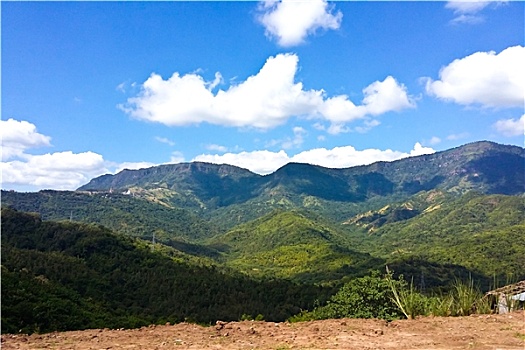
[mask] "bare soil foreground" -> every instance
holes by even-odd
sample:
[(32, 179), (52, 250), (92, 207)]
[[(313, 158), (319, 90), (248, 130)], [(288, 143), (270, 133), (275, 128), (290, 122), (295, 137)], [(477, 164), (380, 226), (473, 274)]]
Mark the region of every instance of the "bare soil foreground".
[(505, 315), (478, 315), (467, 317), (431, 317), (412, 320), (400, 320), (389, 323), (379, 320), (347, 319), (294, 323), (252, 322), (248, 321), (224, 323), (219, 322), (216, 326), (208, 327), (184, 323), (174, 325), (152, 326), (129, 330), (97, 330), (75, 331), (37, 335), (2, 335), (2, 349), (107, 349), (264, 349), (422, 349), (525, 349), (525, 313), (521, 311)]

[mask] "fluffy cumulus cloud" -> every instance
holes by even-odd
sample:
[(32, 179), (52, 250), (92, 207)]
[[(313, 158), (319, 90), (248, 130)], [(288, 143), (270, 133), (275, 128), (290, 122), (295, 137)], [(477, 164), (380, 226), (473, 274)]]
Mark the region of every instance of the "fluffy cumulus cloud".
[(408, 153), (399, 151), (374, 149), (356, 150), (353, 146), (336, 147), (332, 149), (319, 148), (306, 151), (290, 156), (283, 150), (277, 152), (263, 151), (259, 151), (235, 153), (228, 153), (221, 155), (216, 155), (205, 154), (197, 156), (192, 160), (222, 164), (229, 164), (248, 169), (256, 173), (263, 174), (267, 174), (273, 172), (284, 165), (290, 162), (296, 162), (312, 164), (332, 168), (344, 168), (353, 166), (370, 164), (379, 161), (391, 161), (403, 158), (425, 154), (430, 154), (436, 152), (431, 148), (422, 146), (417, 142), (412, 150)]
[(37, 155), (29, 153), (32, 149), (51, 146), (50, 142), (51, 137), (38, 133), (35, 125), (29, 122), (10, 119), (0, 122), (0, 130), (2, 138), (2, 160), (0, 164), (2, 189), (15, 189), (25, 191), (32, 191), (44, 189), (73, 190), (86, 183), (94, 177), (109, 173), (113, 173), (126, 168), (133, 169), (155, 165), (151, 163), (127, 163), (119, 164), (106, 161), (102, 155), (90, 151), (78, 153), (74, 153), (70, 151), (64, 151)]
[(39, 189), (49, 188), (63, 190), (67, 190), (74, 189), (87, 182), (93, 177), (109, 172), (106, 168), (104, 160), (102, 156), (93, 152), (73, 153), (70, 151), (39, 155), (24, 155), (24, 160), (15, 160), (1, 163), (3, 187), (8, 188), (13, 185), (17, 187), (24, 186)]
[(139, 94), (128, 99), (126, 104), (118, 106), (132, 117), (142, 120), (161, 123), (170, 126), (179, 126), (206, 122), (212, 124), (236, 127), (251, 127), (261, 129), (269, 129), (283, 124), (291, 117), (300, 117), (324, 119), (339, 125), (371, 115), (375, 116), (391, 111), (398, 111), (415, 106), (413, 99), (408, 95), (405, 87), (390, 76), (383, 81), (376, 81), (363, 90), (364, 98), (361, 105), (355, 105), (345, 94), (328, 98), (323, 90), (305, 90), (301, 82), (295, 82), (295, 76), (298, 69), (298, 57), (293, 54), (281, 54), (269, 58), (257, 74), (249, 77), (245, 81), (214, 93), (212, 88), (216, 82), (208, 82), (200, 75), (193, 73), (181, 76), (177, 72), (166, 80), (154, 73), (145, 81)]
[(258, 16), (258, 19), (265, 28), (267, 37), (276, 38), (279, 45), (285, 47), (295, 46), (304, 43), (307, 36), (315, 33), (320, 30), (335, 30), (339, 28), (342, 20), (343, 14), (339, 11), (334, 13), (334, 8), (328, 4), (326, 0), (311, 0), (307, 1), (299, 0), (285, 0), (279, 1), (271, 0), (267, 0), (260, 3), (260, 9), (263, 13)]
[(219, 164), (228, 164), (238, 166), (260, 174), (267, 174), (272, 172), (291, 161), (285, 151), (273, 152), (266, 150), (258, 150), (260, 151), (245, 152), (245, 151), (238, 153), (226, 153), (221, 155), (215, 154), (203, 154), (196, 157), (192, 160)]
[(497, 53), (493, 51), (487, 52), (477, 52), (467, 57), (455, 60), (447, 66), (441, 69), (438, 80), (427, 79), (426, 84), (427, 93), (442, 99), (465, 105), (477, 105), (490, 108), (502, 108), (523, 107), (524, 103), (525, 79), (525, 48), (521, 46), (514, 46)]
[(508, 137), (521, 136), (525, 136), (525, 113), (521, 118), (517, 119), (506, 119), (497, 121), (493, 126), (493, 128), (503, 135)]
[(38, 133), (35, 125), (26, 121), (19, 121), (12, 119), (0, 120), (0, 132), (2, 144), (2, 160), (6, 160), (23, 155), (25, 150), (32, 148), (43, 147), (50, 146), (51, 137)]

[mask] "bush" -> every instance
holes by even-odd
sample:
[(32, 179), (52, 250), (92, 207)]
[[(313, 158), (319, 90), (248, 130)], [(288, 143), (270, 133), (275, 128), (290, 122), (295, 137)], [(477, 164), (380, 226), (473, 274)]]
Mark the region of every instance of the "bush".
[(373, 271), (371, 275), (355, 279), (347, 283), (334, 295), (330, 299), (325, 306), (316, 307), (312, 312), (304, 312), (291, 318), (290, 321), (302, 321), (322, 319), (341, 318), (378, 318), (388, 320), (398, 319), (402, 314), (394, 302), (392, 290), (390, 284), (391, 282), (395, 284), (400, 288), (404, 286), (404, 282), (400, 280), (394, 281), (385, 277), (380, 275), (379, 271)]

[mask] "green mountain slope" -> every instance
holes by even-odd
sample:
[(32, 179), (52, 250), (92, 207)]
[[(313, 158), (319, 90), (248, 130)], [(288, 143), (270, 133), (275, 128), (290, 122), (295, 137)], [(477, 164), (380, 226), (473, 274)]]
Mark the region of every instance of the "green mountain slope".
[(154, 234), (157, 240), (174, 248), (179, 260), (229, 267), (252, 277), (282, 278), (309, 283), (328, 283), (366, 274), (370, 268), (383, 270), (385, 262), (416, 278), (421, 271), (436, 278), (430, 284), (436, 286), (448, 283), (457, 271), (461, 276), (470, 273), (488, 280), (494, 275), (523, 270), (524, 251), (517, 243), (523, 235), (523, 209), (525, 149), (519, 147), (501, 145), (489, 142), (477, 142), (435, 154), (344, 169), (330, 169), (312, 165), (292, 163), (267, 176), (260, 176), (236, 167), (201, 163), (177, 164), (123, 172), (94, 179), (79, 191), (42, 191), (38, 193), (2, 192), (2, 203), (21, 210), (39, 212), (45, 219), (74, 220), (105, 225), (119, 233), (151, 240)]
[(332, 228), (315, 221), (296, 211), (277, 211), (254, 221), (241, 225), (222, 235), (217, 236), (210, 240), (210, 244), (221, 248), (225, 253), (226, 265), (253, 276), (269, 276), (313, 283), (335, 281), (353, 276), (366, 274), (369, 269), (377, 268), (381, 269), (384, 265), (383, 261), (362, 253), (349, 249), (343, 236)]
[(185, 319), (208, 323), (217, 320), (238, 320), (243, 314), (264, 315), (267, 320), (281, 321), (305, 308), (311, 308), (315, 299), (326, 297), (326, 290), (316, 287), (280, 281), (256, 281), (242, 276), (220, 272), (214, 267), (207, 267), (178, 262), (160, 251), (152, 252), (150, 247), (142, 241), (114, 234), (101, 226), (66, 222), (42, 221), (36, 214), (27, 214), (4, 208), (2, 212), (2, 332), (27, 332), (112, 327), (135, 327), (152, 323), (177, 322)]
[(258, 188), (263, 177), (244, 169), (229, 165), (219, 165), (197, 162), (165, 165), (139, 170), (124, 170), (116, 175), (104, 175), (94, 179), (78, 189), (85, 191), (106, 191), (113, 190), (118, 192), (127, 191), (140, 195), (147, 193), (150, 197), (154, 197), (179, 207), (191, 208), (195, 210), (204, 210), (246, 201), (258, 194)]
[(307, 208), (337, 221), (370, 209), (377, 209), (392, 202), (405, 199), (419, 192), (437, 189), (451, 193), (462, 194), (473, 190), (486, 194), (498, 194), (517, 195), (525, 192), (525, 149), (515, 146), (508, 146), (484, 141), (469, 144), (446, 151), (389, 162), (378, 162), (370, 165), (341, 169), (332, 169), (305, 164), (290, 163), (273, 173), (263, 177), (233, 166), (198, 163), (168, 165), (138, 170), (126, 170), (115, 175), (106, 175), (94, 179), (78, 190), (130, 192), (150, 200), (160, 201), (168, 205), (188, 209), (214, 222), (220, 228), (226, 230), (240, 223), (247, 222), (277, 209)]
[[(371, 232), (369, 224), (363, 225), (362, 220), (367, 217), (388, 217), (388, 211), (379, 212), (355, 217), (348, 221), (348, 229), (355, 236), (360, 236), (366, 250), (375, 256), (380, 256), (390, 260), (418, 259), (441, 264), (452, 263), (463, 266), (470, 270), (486, 276), (504, 276), (508, 273), (525, 278), (525, 247), (522, 243), (525, 236), (525, 203), (522, 196), (486, 195), (471, 193), (458, 199), (446, 201), (441, 200), (429, 201), (425, 210), (420, 206), (420, 213), (412, 217), (392, 222), (385, 221), (381, 225), (377, 219)], [(409, 202), (398, 204), (398, 206), (409, 205)], [(420, 197), (425, 197), (422, 193)]]
[(168, 206), (160, 202), (116, 193), (90, 193), (75, 191), (53, 191), (47, 190), (34, 193), (21, 193), (9, 191), (2, 191), (2, 204), (22, 211), (39, 213), (46, 220), (66, 220), (70, 219), (81, 222), (101, 224), (117, 232), (150, 240), (155, 233), (157, 241), (180, 240), (196, 240), (216, 234), (215, 227), (187, 210)]

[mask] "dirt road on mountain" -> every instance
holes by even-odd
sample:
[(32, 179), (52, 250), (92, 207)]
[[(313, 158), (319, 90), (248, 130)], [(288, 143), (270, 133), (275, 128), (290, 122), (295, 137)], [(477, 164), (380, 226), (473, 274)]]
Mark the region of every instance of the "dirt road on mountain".
[(401, 320), (388, 323), (380, 320), (344, 319), (297, 323), (252, 322), (248, 321), (223, 323), (210, 327), (205, 327), (185, 323), (174, 325), (153, 326), (130, 330), (93, 330), (64, 332), (39, 335), (2, 335), (2, 349), (76, 349), (80, 350), (138, 349), (148, 350), (179, 349), (331, 349), (497, 349), (525, 350), (525, 312), (516, 312), (508, 315), (480, 315), (452, 318), (432, 317), (413, 320)]

